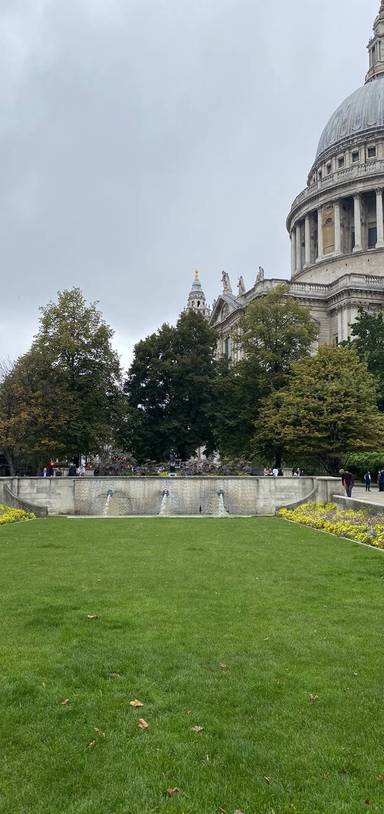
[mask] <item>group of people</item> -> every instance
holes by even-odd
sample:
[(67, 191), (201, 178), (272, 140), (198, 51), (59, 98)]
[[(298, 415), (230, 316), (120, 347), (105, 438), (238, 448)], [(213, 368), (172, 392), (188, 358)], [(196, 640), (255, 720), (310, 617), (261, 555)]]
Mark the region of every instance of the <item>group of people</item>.
[[(352, 497), (352, 491), (355, 481), (354, 475), (350, 472), (343, 469), (340, 469), (340, 474), (342, 481), (347, 497)], [(365, 485), (366, 492), (371, 492), (372, 478), (371, 472), (368, 468), (365, 474), (364, 473), (363, 481)], [(377, 481), (379, 490), (380, 492), (384, 492), (384, 469), (378, 471)]]
[[(277, 477), (283, 477), (284, 475), (282, 468), (276, 465), (271, 468), (264, 468), (264, 473), (263, 471), (264, 476)], [(304, 471), (299, 468), (292, 468), (292, 477), (301, 477)]]
[[(364, 475), (364, 483), (366, 488), (366, 492), (371, 492), (372, 476), (369, 469), (367, 471)], [(380, 469), (382, 470), (378, 470), (377, 482), (378, 486), (380, 492), (384, 492), (384, 469)]]
[(264, 468), (263, 475), (266, 477), (283, 477), (283, 470), (279, 467), (275, 466), (272, 468)]
[[(42, 477), (57, 477), (62, 476), (63, 472), (61, 468), (56, 465), (54, 461), (49, 461), (47, 465), (43, 467), (41, 474)], [(68, 468), (68, 477), (84, 477), (86, 473), (86, 469), (83, 464), (77, 465), (71, 461)]]

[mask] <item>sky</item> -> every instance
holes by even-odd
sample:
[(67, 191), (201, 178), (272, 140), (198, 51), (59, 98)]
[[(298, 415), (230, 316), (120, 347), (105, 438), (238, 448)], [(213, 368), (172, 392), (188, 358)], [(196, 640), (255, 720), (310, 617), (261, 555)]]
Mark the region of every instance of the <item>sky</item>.
[(272, 3), (249, 0), (0, 0), (0, 358), (15, 358), (28, 349), (38, 327), (39, 307), (55, 298), (58, 290), (80, 286), (88, 301), (97, 301), (105, 319), (115, 330), (114, 343), (125, 367), (131, 360), (133, 345), (166, 322), (174, 322), (186, 303), (195, 269), (199, 269), (208, 301), (220, 294), (222, 269), (229, 273), (234, 289), (241, 274), (250, 288), (261, 264), (267, 277), (289, 278), (290, 252), (285, 222), (292, 200), (305, 186), (323, 127), (340, 102), (362, 84), (368, 65), (366, 47), (380, 0), (276, 0)]

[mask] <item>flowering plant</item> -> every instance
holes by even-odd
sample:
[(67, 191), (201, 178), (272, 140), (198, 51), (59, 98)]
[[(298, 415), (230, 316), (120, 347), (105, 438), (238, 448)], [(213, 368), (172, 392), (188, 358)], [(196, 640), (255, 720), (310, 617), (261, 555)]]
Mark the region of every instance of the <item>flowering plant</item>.
[(25, 520), (30, 520), (35, 519), (35, 515), (31, 512), (28, 512), (24, 510), (10, 507), (0, 503), (0, 526)]
[(367, 544), (384, 549), (384, 515), (369, 515), (368, 511), (363, 510), (357, 511), (339, 509), (334, 503), (320, 504), (309, 502), (294, 509), (280, 509), (277, 514), (283, 518), (310, 527), (323, 530), (341, 537), (345, 537), (354, 541)]

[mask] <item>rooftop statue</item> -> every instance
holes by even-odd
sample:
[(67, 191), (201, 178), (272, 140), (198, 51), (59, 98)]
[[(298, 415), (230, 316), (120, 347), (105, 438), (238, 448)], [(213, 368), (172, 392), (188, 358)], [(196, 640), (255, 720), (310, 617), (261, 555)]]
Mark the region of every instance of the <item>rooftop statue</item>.
[(239, 280), (238, 281), (238, 292), (239, 296), (245, 294), (246, 290), (246, 289), (243, 276), (240, 276)]
[(229, 274), (223, 270), (222, 275), (223, 292), (226, 293), (232, 294), (232, 289)]
[(265, 273), (263, 267), (259, 266), (259, 270), (257, 275), (256, 278), (256, 283), (264, 281)]

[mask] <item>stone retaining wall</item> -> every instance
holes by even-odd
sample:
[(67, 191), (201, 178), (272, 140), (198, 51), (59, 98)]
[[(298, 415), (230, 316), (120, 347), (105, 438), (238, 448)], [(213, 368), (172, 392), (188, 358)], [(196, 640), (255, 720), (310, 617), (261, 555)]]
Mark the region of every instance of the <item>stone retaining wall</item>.
[(342, 491), (338, 479), (305, 477), (301, 478), (242, 477), (138, 478), (99, 477), (87, 478), (64, 478), (0, 478), (0, 499), (5, 503), (4, 485), (8, 486), (15, 497), (35, 506), (47, 507), (49, 515), (100, 515), (119, 516), (140, 515), (157, 516), (163, 506), (162, 515), (220, 515), (220, 500), (229, 515), (273, 515), (278, 508), (310, 498), (323, 503)]

